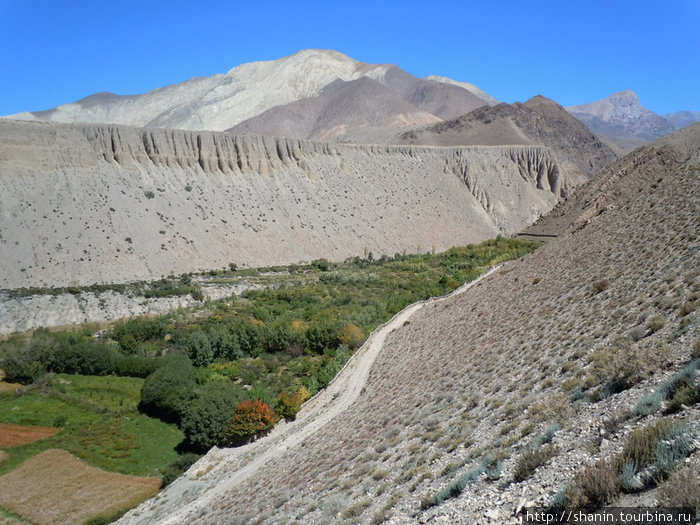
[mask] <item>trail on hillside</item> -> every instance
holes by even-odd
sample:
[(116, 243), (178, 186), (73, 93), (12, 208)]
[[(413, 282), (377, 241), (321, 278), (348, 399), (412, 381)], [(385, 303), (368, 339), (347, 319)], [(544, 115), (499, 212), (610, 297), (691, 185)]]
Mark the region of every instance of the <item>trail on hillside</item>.
[(402, 310), (386, 323), (375, 329), (363, 345), (351, 358), (328, 386), (305, 404), (293, 423), (279, 423), (270, 434), (246, 446), (226, 449), (213, 448), (209, 453), (191, 467), (189, 471), (169, 486), (159, 495), (127, 513), (118, 523), (127, 524), (145, 523), (174, 524), (184, 523), (205, 513), (219, 496), (230, 491), (254, 475), (268, 463), (279, 457), (318, 431), (353, 404), (358, 398), (367, 381), (373, 364), (382, 349), (387, 335), (401, 326), (423, 307), (459, 295), (499, 269), (503, 265), (498, 265), (447, 295), (411, 304)]

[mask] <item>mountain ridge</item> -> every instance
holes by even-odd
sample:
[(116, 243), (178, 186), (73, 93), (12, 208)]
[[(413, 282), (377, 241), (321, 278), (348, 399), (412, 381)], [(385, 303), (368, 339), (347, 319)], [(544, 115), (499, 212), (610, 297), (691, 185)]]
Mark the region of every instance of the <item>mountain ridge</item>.
[[(335, 50), (307, 49), (276, 60), (252, 62), (236, 66), (226, 73), (188, 79), (180, 83), (154, 89), (140, 95), (117, 95), (106, 93), (91, 95), (77, 101), (44, 111), (19, 113), (2, 117), (17, 120), (39, 120), (70, 123), (109, 123), (141, 127), (160, 127), (177, 129), (222, 131), (275, 107), (318, 95), (327, 85), (336, 80), (350, 81), (366, 76), (376, 80), (384, 77), (387, 71), (399, 67), (388, 64), (369, 64), (355, 60)], [(465, 89), (451, 86), (476, 99), (476, 95)]]

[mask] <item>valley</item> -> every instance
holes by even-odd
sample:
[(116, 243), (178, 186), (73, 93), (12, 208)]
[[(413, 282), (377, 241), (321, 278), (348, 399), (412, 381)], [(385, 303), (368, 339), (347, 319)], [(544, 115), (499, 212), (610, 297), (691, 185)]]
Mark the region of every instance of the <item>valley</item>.
[(473, 84), (435, 75), (420, 78), (395, 65), (362, 62), (333, 50), (308, 49), (274, 60), (246, 63), (220, 73), (129, 95), (102, 92), (51, 109), (0, 116), (0, 492), (0, 524), (239, 524), (513, 524), (532, 508), (566, 511), (613, 506), (700, 507), (700, 125), (698, 112), (653, 113), (631, 89), (568, 108), (542, 95), (505, 104)]

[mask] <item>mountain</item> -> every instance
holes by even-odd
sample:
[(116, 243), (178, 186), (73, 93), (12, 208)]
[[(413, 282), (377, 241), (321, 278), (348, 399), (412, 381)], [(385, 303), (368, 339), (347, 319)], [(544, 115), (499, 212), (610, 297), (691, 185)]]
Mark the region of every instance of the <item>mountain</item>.
[(482, 107), (458, 118), (432, 125), (406, 131), (396, 135), (393, 141), (403, 144), (417, 144), (441, 146), (468, 145), (501, 145), (505, 144), (542, 145), (550, 148), (561, 163), (578, 182), (584, 182), (600, 169), (617, 158), (617, 154), (604, 144), (583, 125), (580, 121), (573, 117), (557, 103), (541, 96), (536, 96), (524, 103), (507, 104), (503, 103), (489, 107)]
[(664, 115), (665, 119), (673, 123), (676, 128), (679, 129), (686, 127), (696, 122), (700, 122), (700, 112), (694, 111), (678, 111), (680, 112), (671, 113)]
[(222, 268), (230, 264), (264, 266), (325, 258), (340, 260), (372, 250), (375, 255), (443, 249), (521, 231), (568, 194), (575, 184), (548, 149), (536, 146), (430, 148), (421, 146), (327, 144), (292, 139), (106, 125), (66, 124), (0, 120), (0, 251), (0, 288), (83, 285), (159, 278), (165, 275)]
[(416, 78), (395, 66), (390, 66), (384, 69), (373, 71), (372, 78), (368, 76), (346, 82), (339, 80), (327, 85), (318, 96), (275, 107), (226, 131), (236, 134), (256, 134), (302, 138), (316, 140), (343, 140), (351, 142), (385, 142), (375, 137), (389, 134), (397, 129), (439, 122), (447, 118), (451, 118), (485, 105), (485, 101), (463, 88), (452, 84)]
[(365, 77), (376, 80), (385, 85), (391, 83), (400, 84), (408, 101), (422, 111), (434, 109), (441, 115), (451, 106), (462, 112), (465, 108), (473, 109), (486, 102), (470, 91), (457, 86), (414, 78), (393, 65), (377, 65), (360, 62), (335, 51), (308, 49), (277, 60), (244, 64), (234, 68), (227, 73), (190, 79), (181, 83), (156, 89), (141, 95), (120, 96), (110, 93), (101, 93), (45, 111), (18, 113), (3, 118), (72, 123), (110, 123), (141, 127), (157, 127), (192, 130), (206, 130), (223, 131), (275, 107), (319, 96), (327, 86), (338, 81), (350, 82)]
[(256, 134), (285, 137), (292, 137), (325, 141), (332, 141), (341, 138), (351, 130), (359, 128), (366, 132), (368, 128), (393, 129), (437, 122), (441, 119), (430, 113), (421, 110), (382, 84), (366, 76), (349, 82), (338, 80), (326, 86), (319, 96), (305, 99), (285, 105), (272, 108), (227, 130), (234, 134)]
[(463, 88), (469, 91), (478, 97), (486, 101), (488, 105), (495, 105), (499, 103), (499, 101), (476, 86), (470, 83), (457, 81), (451, 79), (443, 76), (431, 75), (424, 78), (426, 79), (458, 86)]
[(588, 104), (566, 107), (568, 111), (587, 125), (594, 133), (602, 135), (608, 138), (614, 143), (627, 150), (631, 150), (641, 145), (654, 140), (670, 133), (677, 129), (675, 124), (642, 106), (637, 95), (633, 91), (625, 90), (611, 95), (603, 99)]
[[(700, 124), (633, 152), (601, 172), (581, 192), (606, 202), (604, 207), (579, 209), (568, 202), (560, 206), (568, 225), (538, 251), (508, 264), (460, 293), (408, 309), (370, 340), (382, 346), (373, 354), (360, 350), (330, 387), (307, 404), (292, 422), (277, 426), (270, 435), (239, 449), (213, 449), (159, 496), (125, 515), (119, 523), (238, 523), (263, 522), (338, 523), (519, 523), (524, 507), (550, 507), (557, 501), (633, 507), (671, 505), (683, 494), (698, 494), (700, 406), (697, 402), (697, 368), (699, 353), (697, 233), (700, 186)], [(689, 482), (662, 481), (668, 470), (681, 469)], [(621, 494), (618, 464), (627, 462), (626, 493)], [(663, 488), (644, 491), (659, 482)]]

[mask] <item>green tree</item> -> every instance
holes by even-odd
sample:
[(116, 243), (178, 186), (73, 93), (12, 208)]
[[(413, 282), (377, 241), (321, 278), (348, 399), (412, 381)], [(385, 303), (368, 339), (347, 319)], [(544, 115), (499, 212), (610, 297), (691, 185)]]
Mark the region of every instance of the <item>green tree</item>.
[(146, 378), (141, 391), (141, 400), (139, 404), (139, 409), (146, 414), (159, 418), (167, 422), (179, 423), (188, 404), (194, 395), (196, 384), (196, 370), (185, 356), (173, 356), (162, 366)]
[(183, 414), (180, 426), (185, 435), (185, 444), (188, 449), (201, 453), (208, 451), (212, 446), (224, 444), (227, 439), (229, 425), (238, 404), (245, 398), (246, 392), (239, 386), (229, 382), (217, 382), (204, 385), (198, 389)]

